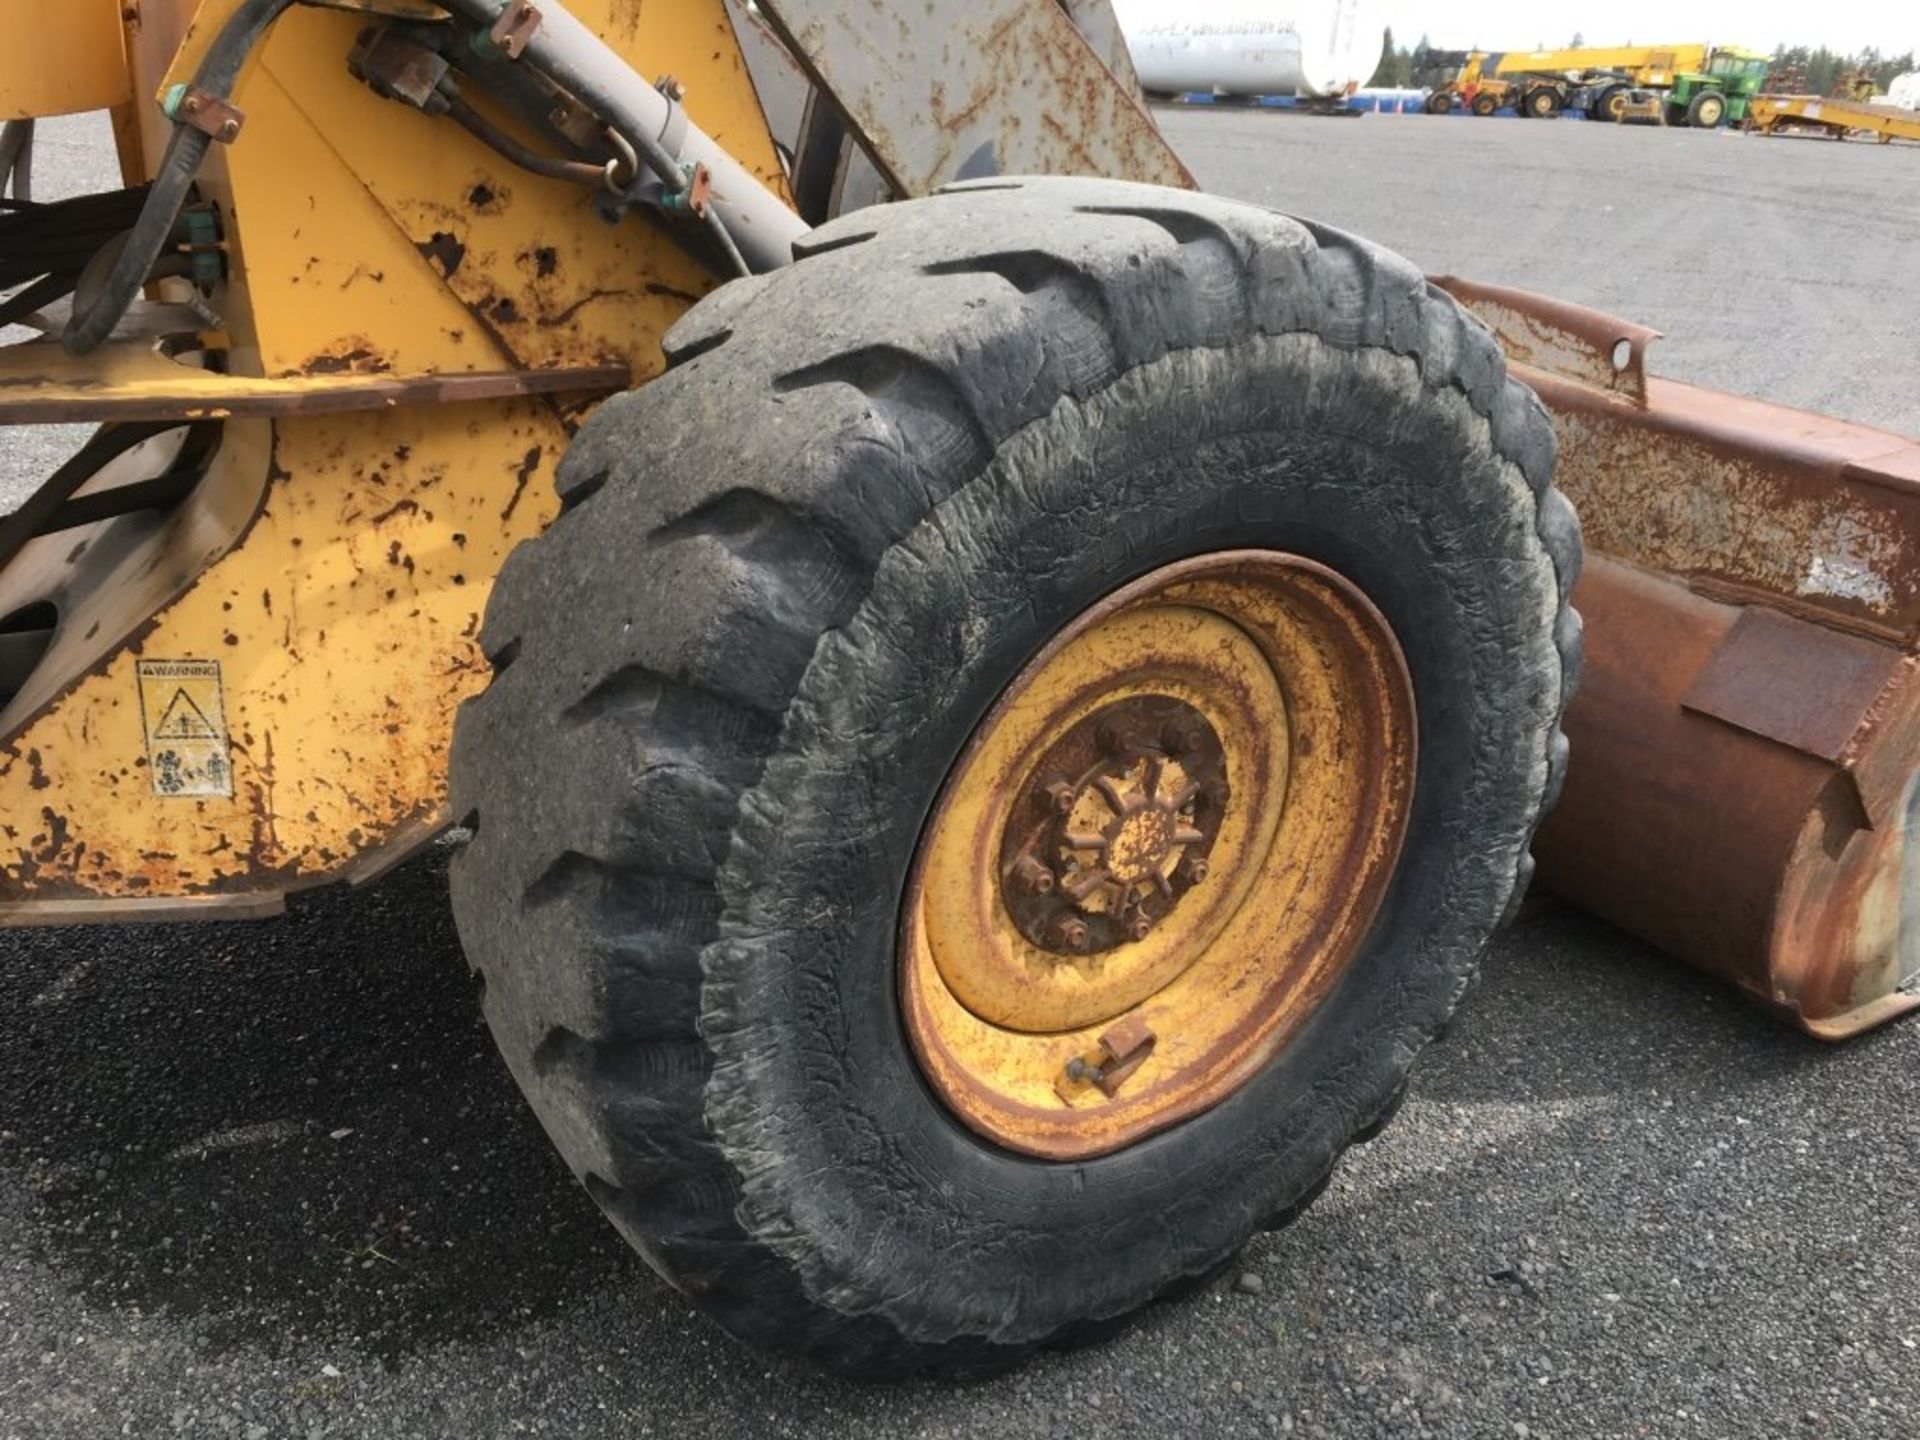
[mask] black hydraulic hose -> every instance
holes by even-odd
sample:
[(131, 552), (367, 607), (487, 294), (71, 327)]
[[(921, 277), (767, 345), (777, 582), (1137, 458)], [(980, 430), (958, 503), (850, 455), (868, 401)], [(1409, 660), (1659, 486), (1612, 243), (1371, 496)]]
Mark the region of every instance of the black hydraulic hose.
[(10, 193), (16, 201), (31, 202), (32, 153), (35, 125), (32, 119), (7, 121), (0, 129), (0, 197)]
[[(96, 301), (82, 309), (78, 305), (62, 336), (62, 344), (72, 354), (87, 354), (108, 337), (147, 282), (185, 204), (213, 138), (190, 124), (178, 122), (139, 216)], [(195, 87), (217, 98), (227, 100), (246, 57), (260, 37), (295, 0), (246, 0), (214, 39), (194, 80)]]
[[(668, 190), (678, 190), (687, 183), (674, 156), (665, 149), (645, 126), (634, 123), (612, 89), (606, 83), (606, 76), (579, 62), (579, 57), (563, 52), (542, 55), (541, 67), (557, 85), (577, 96), (611, 123), (620, 135), (639, 152), (640, 158)], [(436, 0), (446, 8), (481, 24), (497, 19), (503, 7), (499, 0)]]
[(64, 275), (47, 275), (0, 302), (0, 329), (18, 323), (50, 303), (69, 293), (73, 286), (72, 278)]
[(605, 183), (606, 173), (603, 168), (584, 162), (563, 160), (533, 151), (487, 119), (462, 99), (454, 98), (449, 103), (447, 114), (485, 144), (516, 166), (546, 177), (597, 188)]

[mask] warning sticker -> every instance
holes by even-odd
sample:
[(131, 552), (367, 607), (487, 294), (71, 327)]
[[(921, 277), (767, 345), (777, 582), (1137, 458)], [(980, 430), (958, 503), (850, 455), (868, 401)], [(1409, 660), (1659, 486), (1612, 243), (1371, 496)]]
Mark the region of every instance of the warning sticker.
[(231, 796), (233, 789), (219, 662), (207, 660), (142, 660), (137, 661), (137, 678), (153, 792), (162, 796)]

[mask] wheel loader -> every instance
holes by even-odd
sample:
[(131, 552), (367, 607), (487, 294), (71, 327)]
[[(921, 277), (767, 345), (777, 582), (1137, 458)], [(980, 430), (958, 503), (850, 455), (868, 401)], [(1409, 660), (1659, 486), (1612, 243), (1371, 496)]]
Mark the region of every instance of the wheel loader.
[[(1309, 1205), (1345, 1148), (1379, 1129), (1532, 878), (1728, 980), (1806, 1031), (1838, 1039), (1915, 1005), (1914, 878), (1917, 446), (1903, 438), (1649, 376), (1650, 330), (1567, 303), (1416, 268), (1327, 225), (1201, 195), (1143, 106), (1105, 3), (679, 0), (12, 0), (1, 68), (1, 419), (95, 428), (0, 528), (0, 918), (13, 925), (265, 918), (312, 886), (367, 883), (437, 838), (452, 846), (451, 905), (504, 1058), (570, 1169), (646, 1260), (734, 1337), (857, 1375), (979, 1371), (1111, 1331)], [(35, 198), (34, 117), (109, 110), (125, 187)]]

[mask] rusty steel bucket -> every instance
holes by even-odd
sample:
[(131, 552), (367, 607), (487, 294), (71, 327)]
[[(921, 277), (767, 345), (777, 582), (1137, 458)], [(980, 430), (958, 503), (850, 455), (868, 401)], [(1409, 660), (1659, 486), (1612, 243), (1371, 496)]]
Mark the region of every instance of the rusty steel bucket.
[(1563, 798), (1535, 842), (1541, 881), (1564, 897), (1710, 973), (1817, 1037), (1843, 1039), (1920, 1006), (1920, 845), (1909, 851), (1908, 830), (1920, 793), (1920, 688), (1914, 678), (1920, 621), (1920, 441), (1854, 424), (1647, 375), (1644, 357), (1657, 332), (1581, 307), (1514, 290), (1440, 277), (1439, 283), (1496, 330), (1518, 376), (1553, 412), (1559, 443), (1558, 483), (1582, 515), (1588, 562), (1573, 598), (1586, 623), (1586, 672), (1566, 725), (1573, 754)]

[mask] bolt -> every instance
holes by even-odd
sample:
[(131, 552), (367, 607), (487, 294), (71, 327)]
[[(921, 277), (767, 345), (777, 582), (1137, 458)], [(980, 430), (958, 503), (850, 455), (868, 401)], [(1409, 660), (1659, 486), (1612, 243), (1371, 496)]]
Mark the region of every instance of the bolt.
[(1134, 941), (1144, 940), (1154, 927), (1154, 921), (1142, 911), (1136, 911), (1126, 923), (1126, 932), (1129, 938)]
[(1192, 856), (1183, 861), (1182, 874), (1189, 884), (1196, 885), (1203, 883), (1211, 872), (1207, 861), (1204, 857)]
[(1029, 894), (1044, 895), (1051, 893), (1055, 887), (1055, 876), (1051, 870), (1031, 855), (1022, 855), (1013, 868), (1013, 876), (1019, 886)]
[(1071, 813), (1077, 800), (1077, 792), (1074, 786), (1063, 778), (1048, 783), (1036, 795), (1036, 802), (1042, 810), (1064, 816)]
[(1178, 756), (1188, 754), (1200, 749), (1204, 742), (1204, 732), (1197, 722), (1187, 719), (1177, 719), (1165, 725), (1162, 736), (1163, 746), (1170, 755)]
[(222, 123), (220, 130), (221, 138), (231, 141), (238, 135), (241, 126), (235, 121), (230, 119)]
[(1089, 932), (1085, 921), (1076, 917), (1068, 916), (1057, 921), (1053, 927), (1051, 937), (1055, 947), (1071, 952), (1085, 951), (1089, 938)]

